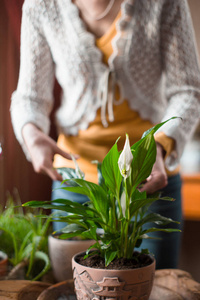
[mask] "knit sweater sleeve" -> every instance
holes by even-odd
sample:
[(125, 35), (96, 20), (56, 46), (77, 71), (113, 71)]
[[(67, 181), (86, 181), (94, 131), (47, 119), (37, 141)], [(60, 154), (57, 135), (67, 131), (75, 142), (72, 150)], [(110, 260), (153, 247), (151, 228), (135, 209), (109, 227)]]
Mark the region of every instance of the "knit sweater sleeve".
[(167, 0), (164, 4), (161, 25), (161, 42), (162, 62), (165, 75), (166, 93), (166, 97), (168, 101), (168, 106), (163, 119), (163, 121), (173, 116), (177, 116), (183, 119), (173, 120), (165, 124), (160, 130), (175, 140), (175, 150), (166, 158), (166, 165), (169, 170), (172, 170), (176, 167), (185, 145), (189, 138), (193, 133), (199, 121), (200, 111), (200, 73), (195, 41), (189, 8), (186, 0)]
[(15, 134), (24, 151), (29, 159), (22, 135), (22, 129), (25, 124), (30, 122), (33, 123), (44, 132), (48, 134), (50, 126), (49, 115), (52, 109), (53, 103), (53, 96), (54, 66), (49, 47), (43, 33), (40, 17), (41, 9), (40, 0), (34, 0), (30, 1), (25, 1), (23, 7), (21, 31), (21, 45), (20, 70), (18, 84), (16, 91), (12, 94), (11, 107), (11, 118)]

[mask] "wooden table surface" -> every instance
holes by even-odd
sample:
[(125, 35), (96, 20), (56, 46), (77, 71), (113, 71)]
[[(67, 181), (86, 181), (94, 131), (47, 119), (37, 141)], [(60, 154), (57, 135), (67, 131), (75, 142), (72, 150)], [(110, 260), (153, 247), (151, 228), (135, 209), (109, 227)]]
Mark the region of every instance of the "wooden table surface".
[[(39, 282), (34, 282), (22, 280), (2, 280), (0, 283), (0, 299), (3, 300), (58, 300), (60, 296), (63, 299), (69, 300), (76, 299), (74, 292), (73, 280), (66, 281), (52, 285), (47, 283)], [(200, 284), (193, 280), (193, 279), (189, 273), (181, 270), (166, 269), (164, 270), (156, 270), (154, 284), (152, 292), (149, 300), (200, 300)]]
[(0, 283), (0, 299), (3, 300), (37, 300), (38, 296), (46, 289), (50, 286), (50, 284), (41, 282), (34, 282), (26, 280), (1, 280)]

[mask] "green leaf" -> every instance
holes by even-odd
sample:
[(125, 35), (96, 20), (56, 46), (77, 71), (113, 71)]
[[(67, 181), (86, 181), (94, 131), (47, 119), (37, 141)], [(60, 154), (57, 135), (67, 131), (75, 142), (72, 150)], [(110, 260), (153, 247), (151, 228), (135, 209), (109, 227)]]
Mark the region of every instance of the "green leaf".
[(148, 254), (146, 255), (150, 254), (150, 253), (148, 249), (142, 249), (141, 252), (143, 254)]
[(118, 165), (119, 153), (117, 148), (117, 144), (115, 143), (114, 145), (104, 158), (101, 169), (102, 170), (102, 174), (105, 181), (105, 183), (115, 197), (118, 198), (119, 196), (120, 187), (122, 179), (122, 176), (119, 169)]
[[(98, 249), (99, 247), (99, 243), (97, 242), (95, 243), (89, 247), (86, 251), (86, 252), (87, 257), (91, 249)], [(94, 254), (94, 252), (91, 253)]]
[(47, 254), (41, 251), (36, 251), (35, 255), (35, 259), (39, 259), (45, 262), (45, 264), (43, 270), (33, 279), (31, 280), (36, 281), (40, 278), (45, 274), (47, 273), (47, 272), (50, 268), (50, 262), (49, 258)]
[[(92, 256), (96, 254), (99, 255), (99, 250), (95, 250), (97, 251), (93, 250), (90, 254), (89, 251), (86, 251), (86, 256), (85, 254), (84, 259), (86, 259), (88, 257)], [(88, 250), (91, 248), (98, 248), (93, 246), (95, 245), (91, 246)], [(98, 243), (94, 244), (97, 245), (98, 245)]]
[(71, 200), (65, 199), (55, 199), (57, 200), (53, 200), (49, 202), (53, 204), (55, 203), (57, 204), (70, 205), (72, 207), (82, 210), (93, 212), (95, 212), (95, 210), (88, 205), (86, 204), (89, 202), (86, 202), (82, 204)]
[(92, 239), (97, 240), (99, 239), (96, 232), (97, 228), (97, 226), (91, 226), (88, 230), (83, 232), (82, 234), (82, 238), (83, 237), (86, 239)]
[(148, 135), (144, 137), (142, 141), (135, 150), (133, 157), (133, 160), (131, 166), (132, 169), (131, 178), (133, 189), (133, 190), (147, 178), (151, 173), (151, 171), (156, 159), (156, 144), (154, 139), (153, 134), (149, 133)]
[(118, 251), (106, 251), (105, 256), (105, 266), (108, 266), (116, 257), (118, 253)]
[(180, 224), (180, 222), (172, 220), (171, 218), (168, 218), (156, 213), (150, 213), (143, 218), (137, 223), (137, 228), (138, 228), (145, 224), (150, 222), (154, 223), (158, 225), (166, 225), (173, 222), (174, 223)]
[(62, 175), (63, 180), (65, 180), (75, 178), (79, 178), (75, 170), (76, 169), (63, 167), (61, 168), (57, 168), (55, 169), (59, 172), (58, 173)]
[(144, 133), (141, 140), (134, 144), (131, 148), (134, 152), (133, 156), (134, 156), (132, 163), (132, 172), (131, 176), (133, 188), (133, 190), (147, 178), (151, 173), (151, 171), (156, 159), (156, 144), (154, 138), (154, 133), (162, 126), (169, 121), (173, 119), (176, 119), (178, 117), (173, 117), (163, 122), (156, 125)]
[[(89, 216), (89, 215), (85, 217), (86, 216), (76, 215), (69, 215), (67, 216), (59, 216), (59, 221), (65, 222), (71, 224), (76, 223), (74, 224), (81, 225), (83, 226), (81, 227), (85, 227), (87, 224), (87, 227), (89, 226), (88, 224), (99, 224), (106, 225), (106, 223), (103, 223), (102, 219), (97, 217), (91, 216)], [(55, 217), (52, 217), (52, 220), (56, 222), (57, 220), (56, 221)]]
[(140, 209), (146, 206), (147, 205), (149, 206), (150, 205), (154, 202), (160, 199), (156, 198), (148, 198), (146, 199), (142, 199), (134, 201), (130, 203), (130, 213), (131, 219), (135, 214), (135, 213), (139, 211), (139, 209)]
[[(90, 200), (91, 198), (91, 193), (89, 189), (83, 186), (70, 186), (68, 187), (62, 187), (62, 189), (75, 193), (84, 195), (88, 197)], [(77, 181), (73, 180), (68, 181), (67, 179), (68, 183), (75, 182)]]
[(28, 257), (28, 256), (25, 249), (26, 249), (26, 247), (28, 243), (29, 239), (33, 234), (32, 229), (31, 231), (27, 233), (23, 241), (23, 242), (20, 247), (19, 252), (19, 257), (18, 255), (19, 259), (19, 262), (21, 257), (23, 259)]
[[(106, 222), (108, 221), (108, 215), (109, 203), (107, 195), (107, 192), (100, 186), (94, 183), (87, 181), (79, 179), (74, 179), (73, 181), (75, 182), (90, 193), (90, 196), (88, 196), (92, 202), (95, 210), (101, 215), (103, 221)], [(75, 190), (77, 189), (75, 188), (74, 188)]]
[(43, 208), (43, 206), (48, 205), (48, 204), (52, 202), (51, 201), (31, 201), (27, 202), (21, 205), (24, 207), (27, 207), (40, 208), (38, 207)]
[(168, 196), (164, 197), (160, 197), (159, 200), (170, 201), (175, 201), (175, 199), (170, 197), (166, 197)]
[(166, 123), (171, 120), (179, 118), (180, 120), (181, 118), (179, 117), (173, 117), (169, 119), (156, 125), (143, 133), (142, 138), (149, 134), (150, 133), (152, 134), (153, 132), (153, 134), (161, 127)]
[(98, 185), (99, 185), (105, 189), (106, 190), (107, 190), (107, 186), (105, 185), (105, 181), (103, 177), (101, 167), (102, 169), (102, 163), (101, 163), (97, 161), (92, 161), (92, 163), (97, 164), (97, 168), (98, 180)]
[(86, 230), (84, 229), (86, 228), (82, 228), (84, 227), (79, 225), (72, 223), (74, 224), (69, 224), (63, 228), (62, 227), (62, 232), (65, 233), (70, 233), (80, 231)]
[(87, 216), (87, 210), (86, 206), (80, 204), (72, 201), (71, 200), (63, 199), (63, 203), (67, 204), (65, 205), (56, 205), (53, 203), (61, 203), (62, 200), (59, 199), (57, 202), (57, 200), (49, 201), (31, 201), (24, 204), (22, 205), (25, 206), (36, 208), (50, 209), (54, 209), (57, 211), (63, 211), (80, 215)]
[(13, 245), (15, 257), (14, 258), (12, 261), (13, 264), (16, 265), (18, 264), (19, 260), (19, 256), (17, 242), (15, 235), (11, 231), (6, 229), (2, 227), (0, 227), (0, 231), (1, 230), (5, 232), (11, 237)]
[[(142, 239), (140, 240), (145, 239), (151, 239), (154, 240), (152, 239), (161, 240), (163, 239), (158, 237), (153, 237), (146, 235), (148, 234), (142, 234), (144, 235), (140, 235), (138, 239)], [(142, 242), (142, 241), (141, 240), (141, 242)]]
[[(132, 202), (146, 199), (147, 197), (146, 191), (141, 192), (137, 189), (133, 192), (132, 196), (132, 200), (131, 198)], [(156, 197), (151, 197), (154, 198), (158, 198)], [(150, 198), (149, 195), (148, 198)]]
[(141, 235), (146, 234), (152, 232), (158, 232), (160, 231), (168, 233), (175, 232), (180, 232), (182, 231), (178, 229), (168, 228), (156, 228), (152, 227), (152, 228), (142, 231)]
[(29, 262), (28, 269), (26, 274), (27, 278), (30, 274), (31, 270), (32, 269), (35, 258), (37, 246), (36, 240), (33, 240), (33, 242), (27, 246), (26, 252), (29, 254)]
[[(62, 239), (69, 239), (74, 237), (81, 236), (81, 235), (83, 231), (81, 230), (79, 231), (71, 232), (67, 233), (63, 233), (59, 235), (59, 238)], [(58, 231), (59, 233), (62, 232), (62, 229)], [(53, 234), (55, 234), (58, 232), (53, 232)]]

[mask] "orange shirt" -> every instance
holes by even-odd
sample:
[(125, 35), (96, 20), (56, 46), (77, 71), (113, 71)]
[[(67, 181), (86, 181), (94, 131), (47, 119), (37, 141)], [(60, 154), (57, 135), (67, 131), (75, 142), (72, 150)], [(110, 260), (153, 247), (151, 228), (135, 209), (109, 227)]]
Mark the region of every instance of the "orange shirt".
[[(62, 149), (68, 152), (81, 155), (78, 161), (79, 166), (84, 173), (87, 181), (97, 182), (97, 169), (96, 164), (90, 163), (95, 160), (96, 160), (101, 162), (107, 153), (120, 135), (121, 137), (118, 142), (118, 149), (120, 150), (123, 148), (125, 140), (125, 134), (128, 133), (131, 145), (140, 139), (144, 131), (146, 131), (154, 125), (150, 121), (141, 119), (141, 118), (137, 112), (130, 109), (126, 100), (122, 104), (113, 106), (115, 120), (109, 123), (109, 127), (104, 128), (101, 121), (100, 108), (97, 112), (95, 120), (89, 124), (89, 127), (85, 130), (79, 130), (78, 135), (76, 136), (66, 136), (63, 134), (59, 135), (57, 144)], [(121, 11), (120, 11), (114, 22), (106, 33), (100, 38), (96, 40), (96, 44), (103, 54), (103, 62), (107, 64), (108, 59), (113, 51), (111, 42), (116, 33), (116, 23), (121, 15)], [(168, 155), (171, 152), (174, 146), (174, 141), (163, 133), (158, 133), (155, 138), (158, 143), (162, 144)], [(64, 158), (59, 155), (55, 155), (54, 162), (54, 167), (68, 167), (75, 168), (74, 163)], [(116, 99), (119, 97), (119, 90), (117, 90), (115, 95)], [(170, 175), (175, 173), (179, 170), (175, 170), (175, 172), (168, 172)]]

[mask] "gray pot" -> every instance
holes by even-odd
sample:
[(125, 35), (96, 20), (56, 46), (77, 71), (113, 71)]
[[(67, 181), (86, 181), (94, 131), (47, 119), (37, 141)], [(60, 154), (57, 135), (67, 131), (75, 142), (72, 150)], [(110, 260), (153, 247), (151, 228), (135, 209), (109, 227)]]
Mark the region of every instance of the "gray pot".
[(90, 240), (62, 240), (55, 237), (54, 238), (51, 234), (48, 239), (49, 253), (50, 258), (54, 276), (56, 281), (59, 282), (74, 278), (73, 277), (72, 270), (72, 258), (76, 253), (85, 251), (96, 241)]

